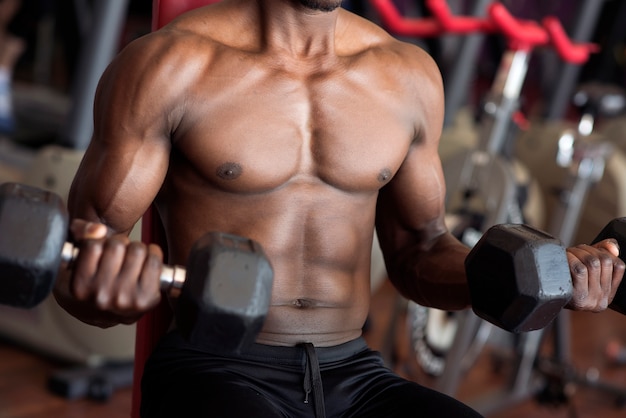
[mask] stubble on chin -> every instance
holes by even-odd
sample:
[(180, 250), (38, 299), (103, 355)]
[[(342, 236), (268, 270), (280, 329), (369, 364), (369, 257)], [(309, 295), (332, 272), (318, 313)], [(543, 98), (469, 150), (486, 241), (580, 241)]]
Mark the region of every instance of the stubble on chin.
[(313, 11), (331, 12), (338, 8), (341, 4), (341, 0), (299, 0), (300, 4), (306, 8)]

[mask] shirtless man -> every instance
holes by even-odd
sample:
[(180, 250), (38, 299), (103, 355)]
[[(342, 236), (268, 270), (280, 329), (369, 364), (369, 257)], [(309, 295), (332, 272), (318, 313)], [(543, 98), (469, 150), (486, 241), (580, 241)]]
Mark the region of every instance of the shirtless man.
[[(74, 238), (82, 248), (71, 274), (60, 281), (55, 293), (61, 305), (84, 322), (102, 326), (133, 322), (159, 302), (158, 278), (162, 255), (158, 247), (128, 242), (127, 233), (154, 201), (166, 232), (169, 262), (185, 264), (191, 245), (207, 231), (216, 230), (250, 237), (262, 244), (275, 272), (272, 302), (263, 330), (249, 353), (226, 359), (197, 347), (189, 347), (175, 331), (168, 333), (145, 367), (142, 410), (145, 416), (356, 416), (478, 416), (472, 410), (452, 399), (393, 375), (364, 343), (360, 333), (369, 309), (371, 241), (376, 227), (391, 280), (403, 295), (425, 305), (453, 311), (470, 305), (463, 264), (468, 249), (451, 236), (444, 225), (444, 181), (437, 151), (443, 116), (442, 80), (434, 61), (420, 48), (396, 40), (372, 23), (339, 7), (340, 0), (228, 0), (188, 13), (161, 30), (139, 39), (123, 50), (104, 74), (96, 97), (94, 135), (72, 187), (69, 203)], [(577, 289), (571, 308), (599, 311), (607, 307), (625, 269), (611, 240), (596, 245), (571, 248), (568, 255)]]

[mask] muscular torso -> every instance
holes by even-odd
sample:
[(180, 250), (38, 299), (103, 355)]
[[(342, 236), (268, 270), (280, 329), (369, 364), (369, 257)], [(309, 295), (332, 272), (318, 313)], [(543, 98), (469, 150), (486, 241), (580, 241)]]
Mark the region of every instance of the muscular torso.
[(164, 219), (173, 258), (182, 263), (190, 244), (205, 230), (221, 230), (244, 235), (261, 242), (276, 272), (272, 304), (260, 341), (276, 344), (291, 344), (307, 340), (320, 345), (341, 342), (359, 335), (368, 310), (370, 253), (377, 193), (399, 167), (410, 143), (411, 127), (403, 123), (401, 110), (383, 107), (372, 97), (390, 93), (376, 91), (376, 79), (361, 80), (344, 72), (345, 65), (359, 60), (348, 58), (334, 72), (305, 75), (286, 68), (273, 68), (271, 58), (234, 51), (225, 61), (235, 63), (212, 73), (196, 91), (198, 97), (188, 118), (193, 121), (182, 137), (175, 138), (168, 177), (157, 205)]
[[(395, 77), (382, 63), (395, 57), (364, 45), (338, 46), (331, 56), (307, 60), (289, 59), (273, 51), (203, 41), (202, 34), (196, 38), (185, 35), (186, 46), (193, 54), (193, 74), (186, 83), (182, 116), (171, 125), (169, 166), (156, 200), (156, 206), (165, 226), (170, 263), (184, 264), (192, 243), (209, 230), (229, 232), (249, 237), (261, 243), (273, 267), (275, 275), (271, 309), (257, 341), (277, 345), (290, 345), (306, 341), (322, 346), (344, 342), (359, 336), (369, 308), (371, 246), (378, 193), (399, 170), (416, 137), (415, 113), (403, 77)], [(199, 58), (203, 47), (209, 50), (206, 60)], [(362, 25), (361, 20), (351, 17), (345, 19)], [(356, 26), (351, 41), (360, 37)]]

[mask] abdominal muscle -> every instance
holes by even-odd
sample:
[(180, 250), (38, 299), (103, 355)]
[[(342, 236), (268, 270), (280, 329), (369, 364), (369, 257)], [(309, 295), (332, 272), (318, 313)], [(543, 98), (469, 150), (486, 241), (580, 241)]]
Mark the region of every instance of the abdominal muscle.
[(296, 298), (282, 299), (280, 294), (274, 294), (273, 301), (265, 321), (264, 326), (256, 341), (261, 344), (290, 346), (305, 342), (310, 342), (317, 346), (329, 346), (343, 343), (359, 337), (369, 309), (369, 285), (357, 285), (344, 281), (340, 286), (344, 288), (339, 293), (344, 293), (347, 288), (351, 289), (349, 297), (339, 297), (330, 290), (324, 294), (318, 291), (314, 298), (304, 294)]
[[(213, 225), (195, 229), (225, 231), (239, 235), (246, 235), (260, 243), (272, 265), (274, 277), (270, 307), (262, 329), (257, 338), (257, 343), (281, 346), (292, 346), (306, 341), (318, 346), (328, 346), (340, 344), (359, 337), (369, 311), (371, 238), (374, 230), (366, 232), (361, 218), (358, 229), (341, 217), (343, 221), (336, 223), (331, 221), (320, 235), (294, 239), (293, 229), (287, 228), (279, 222), (254, 222), (254, 227), (241, 231), (231, 225)], [(182, 228), (177, 228), (178, 237), (185, 235)], [(185, 241), (192, 242), (197, 238), (191, 237)], [(174, 257), (175, 262), (184, 257)], [(297, 222), (288, 222), (292, 227)]]
[[(323, 228), (309, 226), (303, 228), (302, 216), (299, 221), (285, 216), (270, 216), (262, 221), (257, 217), (243, 230), (229, 220), (240, 217), (230, 211), (224, 223), (215, 223), (216, 217), (202, 217), (213, 220), (210, 225), (197, 227), (198, 222), (189, 222), (194, 228), (185, 228), (186, 223), (178, 223), (175, 236), (185, 242), (195, 242), (197, 231), (218, 230), (249, 237), (260, 243), (273, 269), (274, 277), (270, 307), (257, 342), (266, 345), (292, 346), (306, 341), (318, 346), (328, 346), (340, 344), (359, 337), (369, 311), (370, 285), (370, 262), (373, 233), (372, 221), (356, 216), (322, 217)], [(184, 263), (186, 248), (170, 247), (170, 262)], [(283, 213), (292, 213), (287, 209)]]
[[(343, 193), (327, 186), (285, 187), (270, 194), (247, 195), (239, 201), (240, 197), (215, 191), (213, 195), (205, 189), (199, 191), (192, 188), (193, 182), (187, 181), (168, 191), (167, 205), (160, 209), (167, 232), (177, 239), (168, 243), (194, 243), (204, 231), (216, 230), (248, 237), (260, 243), (273, 268), (274, 276), (271, 304), (257, 342), (270, 345), (291, 346), (305, 342), (320, 346), (337, 345), (359, 337), (369, 311), (370, 285), (370, 260), (373, 235), (373, 216), (376, 193)], [(169, 247), (170, 262), (185, 262), (188, 247), (175, 245)]]
[[(319, 346), (329, 346), (343, 343), (359, 337), (369, 310), (371, 238), (374, 232), (365, 232), (367, 223), (360, 219), (355, 223), (343, 216), (336, 217), (322, 216), (325, 221), (314, 221), (304, 222), (304, 233), (293, 233), (296, 222), (287, 222), (292, 227), (286, 228), (282, 225), (274, 225), (272, 236), (266, 240), (260, 237), (274, 270), (274, 280), (271, 305), (262, 330), (256, 341), (260, 343), (274, 345), (295, 345), (304, 341)], [(280, 234), (286, 230), (291, 230), (290, 234)], [(294, 235), (302, 238), (293, 239)]]

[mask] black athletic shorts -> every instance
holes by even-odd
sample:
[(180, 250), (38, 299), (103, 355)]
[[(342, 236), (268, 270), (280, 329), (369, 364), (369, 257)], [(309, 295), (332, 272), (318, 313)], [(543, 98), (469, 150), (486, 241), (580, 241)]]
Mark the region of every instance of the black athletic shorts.
[(146, 363), (142, 383), (141, 415), (145, 418), (164, 417), (226, 417), (230, 418), (273, 417), (447, 417), (481, 417), (478, 413), (453, 398), (402, 378), (386, 367), (379, 353), (369, 349), (362, 338), (334, 347), (315, 348), (308, 343), (293, 347), (279, 347), (255, 344), (243, 354), (223, 356), (190, 345), (176, 332), (171, 332), (164, 337)]

